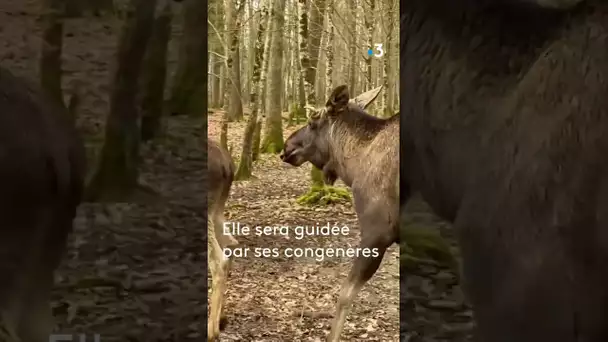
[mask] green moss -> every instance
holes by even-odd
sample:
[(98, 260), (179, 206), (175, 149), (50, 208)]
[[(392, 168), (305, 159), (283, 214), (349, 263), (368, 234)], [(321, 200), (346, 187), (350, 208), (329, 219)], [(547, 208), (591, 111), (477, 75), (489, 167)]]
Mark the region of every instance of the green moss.
[(442, 265), (448, 267), (453, 268), (457, 267), (457, 261), (451, 250), (451, 247), (435, 228), (411, 224), (402, 228), (400, 237), (401, 239), (401, 254), (400, 263), (407, 269), (415, 269), (422, 263)]
[(266, 123), (266, 129), (264, 137), (262, 141), (262, 145), (261, 149), (262, 153), (266, 153), (277, 154), (281, 152), (284, 146), (282, 124), (282, 119), (279, 115), (279, 117), (269, 117)]
[(282, 130), (273, 130), (268, 132), (262, 144), (262, 148), (261, 149), (262, 153), (279, 154), (283, 150), (284, 144), (282, 134)]
[(311, 170), (311, 175), (312, 185), (315, 186), (324, 186), (323, 175), (322, 171), (319, 169), (313, 166)]
[(336, 203), (341, 203), (348, 202), (352, 201), (352, 196), (349, 190), (340, 187), (326, 186), (313, 185), (309, 191), (297, 199), (297, 203), (301, 205), (306, 205), (310, 206), (315, 205), (326, 205)]

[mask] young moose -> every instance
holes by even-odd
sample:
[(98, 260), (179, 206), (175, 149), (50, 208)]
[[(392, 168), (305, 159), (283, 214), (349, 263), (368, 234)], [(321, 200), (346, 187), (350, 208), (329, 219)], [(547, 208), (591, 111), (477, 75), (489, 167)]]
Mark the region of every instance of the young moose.
[(238, 244), (237, 240), (230, 235), (223, 234), (224, 212), (225, 204), (228, 198), (233, 180), (235, 167), (229, 152), (214, 141), (208, 140), (208, 183), (209, 187), (208, 196), (208, 218), (207, 222), (208, 228), (207, 234), (208, 244), (208, 263), (211, 270), (212, 284), (212, 293), (208, 323), (208, 341), (213, 341), (219, 336), (221, 323), (224, 319), (222, 311), (227, 278), (231, 261), (223, 256), (222, 249)]
[(360, 248), (378, 248), (379, 257), (361, 257), (356, 258), (346, 281), (343, 285), (337, 305), (337, 312), (327, 341), (338, 342), (350, 306), (358, 292), (377, 270), (388, 247), (398, 241), (399, 197), (398, 185), (399, 159), (398, 143), (399, 139), (399, 114), (385, 120), (368, 115), (363, 109), (377, 96), (380, 88), (361, 95), (357, 99), (349, 100), (349, 94), (346, 86), (339, 86), (332, 93), (324, 108), (310, 116), (308, 125), (293, 133), (287, 140), (281, 159), (297, 167), (308, 161), (323, 170), (327, 180), (334, 181), (336, 176), (352, 188), (355, 209), (361, 228)]

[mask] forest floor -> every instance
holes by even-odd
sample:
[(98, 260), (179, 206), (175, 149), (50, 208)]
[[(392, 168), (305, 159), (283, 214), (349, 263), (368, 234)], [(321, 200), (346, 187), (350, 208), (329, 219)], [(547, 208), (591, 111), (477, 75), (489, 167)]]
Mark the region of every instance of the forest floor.
[[(351, 266), (350, 258), (329, 258), (319, 262), (310, 258), (260, 258), (252, 256), (245, 258), (235, 258), (230, 275), (225, 309), (229, 319), (228, 326), (221, 336), (221, 341), (322, 341), (329, 332), (340, 287), (345, 279)], [(300, 240), (279, 235), (269, 236), (236, 236), (242, 246), (253, 249), (258, 247), (281, 248), (340, 248), (357, 247), (359, 242), (359, 228), (351, 202), (319, 207), (302, 206), (296, 203), (297, 198), (308, 191), (310, 184), (310, 164), (298, 168), (282, 163), (278, 155), (263, 155), (254, 163), (253, 180), (235, 182), (227, 205), (226, 220), (252, 226), (289, 226), (323, 224), (330, 223), (351, 228), (349, 236), (307, 236)], [(365, 286), (355, 300), (342, 335), (342, 341), (399, 341), (399, 247), (395, 245), (389, 249), (379, 270)], [(233, 158), (238, 161), (244, 128), (246, 120), (229, 124), (228, 145), (232, 147)], [(209, 113), (209, 138), (218, 141), (222, 112)], [(289, 127), (284, 130), (284, 138), (299, 127)]]
[(401, 340), (411, 342), (472, 342), (472, 332), (474, 327), (472, 312), (464, 296), (459, 280), (459, 259), (457, 245), (455, 241), (454, 233), (449, 225), (434, 215), (428, 206), (418, 197), (414, 197), (408, 204), (403, 218), (406, 229), (419, 229), (437, 232), (444, 238), (456, 260), (456, 264), (450, 264), (427, 258), (423, 262), (419, 262), (413, 267), (401, 267), (401, 296), (400, 301), (401, 317)]

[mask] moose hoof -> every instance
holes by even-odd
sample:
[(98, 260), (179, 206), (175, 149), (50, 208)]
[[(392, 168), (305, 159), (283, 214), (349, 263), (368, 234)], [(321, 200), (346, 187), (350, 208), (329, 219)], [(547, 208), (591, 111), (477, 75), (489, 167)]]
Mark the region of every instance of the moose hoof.
[(223, 316), (220, 318), (218, 330), (211, 326), (208, 327), (208, 342), (213, 342), (219, 340), (219, 335), (222, 330), (227, 326), (228, 322), (228, 321), (227, 317)]
[(228, 318), (226, 316), (222, 316), (220, 319), (219, 327), (220, 331), (223, 331), (226, 327), (228, 324)]
[(323, 180), (326, 185), (334, 185), (338, 177), (337, 176), (334, 172), (330, 171), (323, 170)]

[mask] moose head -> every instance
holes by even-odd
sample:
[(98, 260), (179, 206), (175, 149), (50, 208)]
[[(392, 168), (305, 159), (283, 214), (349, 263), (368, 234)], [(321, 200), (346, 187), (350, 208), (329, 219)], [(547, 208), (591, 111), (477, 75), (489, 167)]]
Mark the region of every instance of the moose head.
[(376, 88), (361, 94), (355, 98), (351, 99), (346, 85), (341, 85), (334, 89), (324, 107), (319, 109), (307, 107), (308, 124), (291, 134), (285, 143), (284, 150), (280, 157), (285, 162), (297, 167), (308, 161), (316, 167), (324, 171), (325, 181), (331, 184), (336, 180), (336, 174), (330, 150), (330, 139), (332, 139), (332, 124), (342, 116), (346, 116), (356, 111), (359, 112), (363, 111), (377, 98), (382, 86)]

